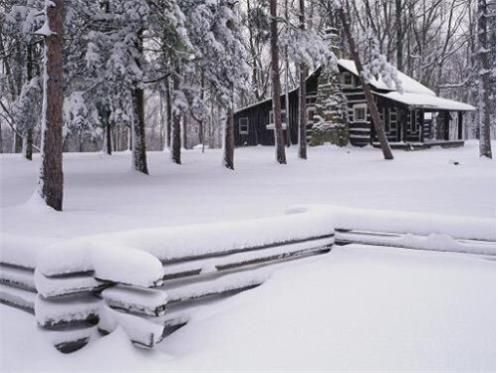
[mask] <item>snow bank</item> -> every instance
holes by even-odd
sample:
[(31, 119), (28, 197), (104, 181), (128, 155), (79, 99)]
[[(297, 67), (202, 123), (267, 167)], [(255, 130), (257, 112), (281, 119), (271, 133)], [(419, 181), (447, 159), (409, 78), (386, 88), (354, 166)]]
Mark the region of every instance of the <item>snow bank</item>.
[(385, 210), (372, 210), (338, 207), (331, 205), (295, 205), (286, 210), (288, 214), (295, 214), (321, 211), (327, 213), (334, 217), (332, 224), (338, 229), (346, 229), (396, 233), (409, 233), (421, 235), (441, 234), (450, 236), (459, 239), (470, 239), (496, 241), (495, 219), (491, 219), (462, 216), (454, 216)]

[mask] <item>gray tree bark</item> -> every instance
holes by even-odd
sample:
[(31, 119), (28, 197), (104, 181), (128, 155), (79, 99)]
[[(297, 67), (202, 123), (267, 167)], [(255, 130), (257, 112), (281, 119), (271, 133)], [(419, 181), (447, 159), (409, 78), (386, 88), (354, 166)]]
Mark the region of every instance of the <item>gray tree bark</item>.
[(56, 210), (61, 211), (63, 206), (63, 180), (62, 157), (63, 101), (64, 95), (63, 89), (64, 85), (63, 66), (63, 46), (64, 0), (53, 0), (54, 6), (47, 6), (48, 25), (53, 34), (45, 37), (45, 63), (44, 86), (44, 101), (42, 119), (41, 163), (38, 193), (45, 203)]
[(479, 100), (479, 141), (480, 157), (492, 158), (491, 139), (491, 125), (490, 78), (491, 70), (489, 58), (488, 43), (487, 18), (488, 14), (487, 9), (487, 4), (486, 0), (478, 0), (477, 9), (478, 18), (477, 31), (478, 47), (477, 49), (479, 65), (479, 90), (478, 94)]
[(271, 25), (270, 29), (271, 37), (271, 64), (273, 104), (273, 119), (275, 130), (274, 128), (276, 152), (276, 159), (279, 164), (286, 164), (285, 144), (281, 120), (281, 99), (280, 101), (281, 92), (279, 72), (279, 61), (277, 15), (277, 0), (270, 0), (270, 5)]
[[(307, 159), (307, 145), (306, 130), (307, 124), (306, 101), (306, 80), (308, 71), (306, 66), (303, 62), (298, 69), (300, 69), (299, 74), (300, 79), (299, 86), (299, 158), (303, 159)], [(305, 7), (304, 0), (299, 0), (299, 14), (300, 28), (305, 31)], [(289, 109), (286, 114), (289, 115)]]
[[(177, 164), (181, 164), (181, 114), (177, 110), (173, 110), (173, 118), (171, 132), (171, 155), (173, 162)], [(179, 89), (180, 85), (180, 79), (179, 81), (178, 71), (175, 71), (173, 79), (173, 88), (175, 92)]]
[[(148, 170), (146, 153), (145, 130), (145, 110), (144, 91), (139, 82), (135, 82), (135, 86), (132, 91), (132, 96), (134, 111), (134, 116), (132, 126), (132, 143), (133, 163), (134, 169), (145, 174), (148, 174)], [(142, 29), (137, 34), (138, 40), (137, 50), (142, 54), (143, 50)], [(140, 61), (138, 61), (139, 65)]]
[(224, 166), (229, 169), (234, 170), (234, 113), (233, 108), (231, 103), (228, 110), (225, 129), (224, 138)]

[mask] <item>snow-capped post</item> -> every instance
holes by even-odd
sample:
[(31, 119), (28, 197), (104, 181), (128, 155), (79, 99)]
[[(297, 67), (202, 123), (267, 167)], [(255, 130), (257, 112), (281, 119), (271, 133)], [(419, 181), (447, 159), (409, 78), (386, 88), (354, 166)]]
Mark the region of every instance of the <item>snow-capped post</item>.
[(478, 73), (478, 80), (479, 84), (478, 93), (478, 108), (479, 130), (479, 153), (481, 157), (492, 158), (492, 154), (490, 134), (491, 120), (490, 84), (490, 80), (491, 70), (489, 58), (490, 52), (488, 48), (488, 38), (487, 25), (488, 19), (487, 0), (478, 0), (477, 5), (477, 15), (478, 19), (477, 26), (477, 51), (479, 68)]
[(59, 211), (63, 209), (63, 180), (62, 157), (63, 145), (62, 141), (63, 119), (64, 83), (63, 68), (63, 44), (64, 0), (45, 0), (45, 23), (36, 33), (45, 37), (45, 53), (43, 83), (43, 96), (41, 142), (41, 164), (37, 192), (47, 205)]
[(279, 70), (278, 30), (277, 19), (277, 0), (270, 0), (270, 6), (271, 26), (270, 30), (271, 38), (271, 71), (272, 85), (273, 107), (273, 119), (275, 140), (276, 152), (276, 159), (279, 164), (286, 164), (285, 146), (282, 126), (281, 117), (281, 103), (280, 99), (281, 93)]
[(367, 101), (367, 104), (376, 133), (385, 159), (388, 160), (394, 159), (393, 155), (382, 125), (378, 109), (376, 104), (368, 82), (365, 76), (363, 67), (360, 60), (358, 50), (357, 52), (356, 44), (351, 33), (349, 21), (349, 15), (345, 14), (343, 1), (339, 0), (336, 0), (336, 11), (343, 26), (343, 30), (349, 45), (351, 56), (355, 63), (361, 85)]

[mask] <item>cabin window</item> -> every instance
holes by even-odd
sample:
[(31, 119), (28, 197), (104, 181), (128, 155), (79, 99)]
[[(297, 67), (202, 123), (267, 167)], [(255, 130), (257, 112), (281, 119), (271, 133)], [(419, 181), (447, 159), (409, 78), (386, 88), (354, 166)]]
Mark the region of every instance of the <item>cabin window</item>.
[(307, 117), (307, 122), (308, 124), (313, 123), (314, 120), (315, 110), (314, 106), (308, 106), (306, 107)]
[[(274, 111), (270, 110), (269, 115), (269, 124), (267, 125), (267, 129), (274, 129), (273, 112)], [(285, 110), (281, 110), (281, 118), (282, 128), (287, 128), (286, 119), (286, 112)]]
[(419, 112), (418, 110), (414, 110), (412, 111), (411, 112), (411, 131), (413, 132), (417, 132), (418, 122), (419, 116)]
[(399, 113), (398, 112), (398, 108), (392, 108), (390, 109), (389, 124), (389, 131), (394, 130), (396, 130), (398, 121), (398, 117)]
[(367, 108), (366, 104), (357, 104), (353, 106), (353, 121), (356, 122), (366, 122), (367, 120)]
[(353, 78), (351, 73), (347, 72), (341, 74), (341, 82), (343, 86), (352, 87), (353, 85)]
[(242, 135), (248, 135), (249, 133), (249, 125), (248, 118), (246, 117), (241, 117), (243, 118), (239, 118), (239, 134)]

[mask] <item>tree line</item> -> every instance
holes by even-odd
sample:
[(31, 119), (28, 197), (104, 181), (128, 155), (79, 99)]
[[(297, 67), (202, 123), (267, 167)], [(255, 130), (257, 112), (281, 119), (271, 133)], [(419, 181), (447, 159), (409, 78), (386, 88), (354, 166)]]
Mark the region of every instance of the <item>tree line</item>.
[(393, 158), (366, 80), (371, 75), (386, 75), (378, 68), (392, 70), (392, 65), (440, 93), (475, 104), (478, 108), (475, 118), (468, 127), (473, 131), (467, 135), (482, 138), (481, 155), (491, 156), (489, 138), (494, 126), (495, 70), (493, 66), (495, 55), (494, 35), (495, 29), (494, 2), (465, 0), (241, 0), (73, 0), (0, 0), (0, 151), (22, 152), (29, 161), (34, 151), (42, 152), (42, 164), (39, 193), (50, 206), (62, 210), (62, 151), (82, 151), (100, 149), (109, 154), (114, 150), (131, 149), (133, 169), (148, 174), (146, 149), (168, 149), (173, 162), (181, 164), (182, 149), (197, 145), (223, 148), (224, 167), (234, 170), (234, 111), (240, 107), (272, 96), (275, 128), (276, 161), (281, 164), (287, 163), (284, 134), (281, 122), (280, 96), (299, 86), (299, 157), (306, 159), (305, 80), (309, 72), (320, 66), (333, 69), (336, 57), (324, 35), (326, 30), (333, 29), (339, 35), (341, 56), (354, 58), (360, 77), (385, 159)]

